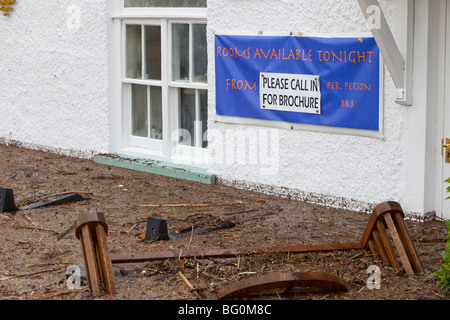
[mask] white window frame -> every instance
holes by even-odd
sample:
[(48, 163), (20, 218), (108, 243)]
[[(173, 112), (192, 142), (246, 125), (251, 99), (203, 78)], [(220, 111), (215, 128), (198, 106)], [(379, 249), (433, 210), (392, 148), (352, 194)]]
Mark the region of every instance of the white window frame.
[[(208, 84), (202, 83), (172, 81), (171, 27), (172, 23), (187, 23), (191, 24), (200, 23), (207, 24), (207, 13), (206, 8), (124, 8), (124, 0), (113, 0), (109, 8), (113, 23), (112, 30), (112, 40), (110, 46), (110, 66), (112, 70), (112, 85), (111, 94), (113, 99), (111, 117), (111, 151), (123, 154), (148, 157), (158, 160), (182, 162), (184, 158), (191, 158), (193, 154), (197, 158), (204, 158), (208, 150), (200, 148), (182, 145), (173, 142), (171, 136), (178, 125), (178, 104), (174, 105), (173, 102), (177, 95), (178, 88), (184, 88), (198, 90), (208, 90)], [(161, 80), (146, 80), (126, 78), (126, 24), (153, 25), (161, 26), (162, 66)], [(163, 128), (163, 140), (137, 137), (131, 135), (131, 84), (139, 84), (149, 86), (160, 86), (162, 90)], [(193, 136), (198, 137), (202, 129), (200, 124), (195, 124), (195, 132)], [(189, 60), (192, 64), (192, 55)], [(189, 162), (193, 159), (184, 159)], [(197, 140), (198, 145), (202, 144)], [(144, 45), (141, 50), (145, 50)]]
[[(208, 83), (193, 82), (194, 71), (193, 54), (193, 39), (192, 25), (207, 22), (197, 19), (192, 19), (190, 20), (171, 20), (168, 25), (169, 37), (168, 39), (172, 39), (172, 24), (189, 24), (190, 33), (189, 63), (190, 67), (189, 82), (170, 80), (169, 83), (169, 101), (171, 106), (175, 105), (175, 102), (178, 98), (178, 89), (190, 89), (195, 90), (195, 107), (196, 119), (200, 119), (199, 90), (208, 90)], [(186, 155), (191, 155), (192, 149), (199, 149), (193, 151), (196, 157), (203, 157), (203, 154), (201, 146), (203, 142), (202, 131), (202, 124), (198, 121), (194, 121), (194, 131), (191, 135), (191, 139), (195, 139), (194, 143), (195, 147), (178, 144), (172, 142), (171, 149), (175, 153), (171, 155), (182, 161)], [(168, 121), (172, 125), (178, 123), (179, 119), (179, 108), (174, 108), (171, 113), (173, 117)], [(172, 65), (169, 61), (169, 75), (171, 78), (172, 72)], [(169, 46), (169, 56), (172, 57), (172, 46)], [(170, 132), (174, 132), (177, 128), (172, 127)]]
[(115, 6), (116, 9), (112, 17), (116, 19), (153, 18), (160, 18), (183, 19), (192, 19), (190, 18), (204, 19), (206, 22), (207, 14), (207, 8), (163, 8), (141, 7), (140, 8), (132, 7), (125, 8), (124, 4), (124, 0), (108, 0), (111, 1), (115, 1), (120, 4)]
[[(122, 22), (122, 57), (121, 80), (123, 88), (123, 103), (124, 113), (126, 116), (123, 124), (129, 134), (129, 145), (133, 147), (143, 148), (153, 150), (157, 152), (163, 152), (163, 140), (159, 140), (135, 136), (131, 134), (132, 130), (131, 127), (132, 109), (131, 102), (132, 84), (145, 85), (147, 88), (147, 98), (148, 108), (150, 105), (150, 99), (149, 86), (161, 87), (162, 91), (163, 133), (163, 137), (165, 137), (166, 132), (164, 124), (165, 114), (167, 110), (167, 99), (164, 93), (164, 87), (167, 82), (165, 68), (167, 64), (167, 53), (165, 52), (167, 39), (161, 36), (162, 57), (161, 66), (162, 64), (161, 76), (161, 80), (143, 79), (134, 79), (126, 77), (126, 25), (140, 25), (142, 29), (142, 60), (145, 55), (145, 33), (145, 26), (161, 26), (161, 35), (165, 35), (164, 24), (165, 26), (164, 19), (159, 20), (128, 20), (124, 19)], [(145, 63), (142, 64), (142, 74), (145, 74), (146, 68)], [(151, 120), (149, 117), (148, 121), (148, 125), (150, 128)], [(150, 118), (150, 109), (148, 114)]]

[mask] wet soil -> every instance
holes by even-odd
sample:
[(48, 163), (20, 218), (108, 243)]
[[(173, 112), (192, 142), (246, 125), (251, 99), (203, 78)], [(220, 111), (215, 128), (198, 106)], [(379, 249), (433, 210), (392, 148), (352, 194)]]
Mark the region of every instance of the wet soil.
[[(0, 214), (0, 300), (90, 300), (94, 298), (86, 287), (70, 290), (67, 279), (68, 269), (84, 264), (80, 244), (72, 228), (74, 222), (80, 214), (95, 210), (105, 214), (109, 228), (108, 245), (111, 253), (142, 253), (196, 249), (245, 248), (259, 246), (342, 243), (359, 241), (368, 222), (369, 214), (324, 207), (221, 185), (208, 185), (98, 164), (92, 161), (11, 146), (0, 145), (0, 187), (13, 189), (17, 207), (34, 202), (45, 196), (67, 192), (79, 192), (85, 200), (55, 206)], [(196, 300), (207, 294), (214, 294), (226, 286), (242, 279), (264, 275), (302, 271), (331, 273), (344, 279), (348, 287), (348, 292), (332, 293), (295, 293), (288, 296), (277, 294), (256, 299), (337, 300), (390, 300), (449, 299), (449, 295), (437, 285), (438, 279), (428, 276), (441, 266), (447, 231), (445, 222), (437, 220), (421, 222), (407, 220), (406, 223), (425, 270), (423, 275), (407, 275), (403, 270), (395, 270), (367, 252), (354, 250), (323, 253), (291, 254), (269, 253), (225, 259), (208, 259), (166, 260), (114, 268), (117, 293), (114, 297), (103, 295), (95, 299), (110, 300)], [(167, 220), (170, 235), (176, 235), (181, 229), (189, 232), (168, 241), (146, 242), (142, 238), (146, 230), (146, 221), (150, 216)], [(379, 266), (381, 271), (380, 289), (369, 290), (367, 269), (373, 265)], [(217, 227), (226, 222), (232, 222), (235, 226), (198, 235), (188, 231), (195, 225), (205, 229)], [(208, 204), (211, 206), (143, 206), (164, 204)], [(188, 283), (196, 289), (192, 291)]]

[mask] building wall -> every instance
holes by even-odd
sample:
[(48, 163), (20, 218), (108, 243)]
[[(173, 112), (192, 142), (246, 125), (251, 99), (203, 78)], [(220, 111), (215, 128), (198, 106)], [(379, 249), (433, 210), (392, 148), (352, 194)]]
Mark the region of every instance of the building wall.
[(89, 158), (94, 153), (108, 151), (109, 120), (107, 39), (106, 0), (84, 1), (80, 2), (67, 0), (29, 1), (17, 1), (9, 17), (0, 16), (0, 55), (1, 59), (0, 72), (0, 111), (2, 120), (0, 127), (0, 139), (7, 143), (15, 142), (27, 147), (60, 152)]
[[(10, 17), (0, 17), (0, 112), (2, 120), (0, 127), (0, 143), (17, 143), (26, 147), (85, 157), (114, 150), (114, 144), (121, 138), (114, 136), (114, 127), (119, 125), (120, 116), (110, 117), (110, 113), (120, 113), (120, 102), (110, 98), (117, 77), (111, 75), (111, 64), (118, 48), (110, 39), (115, 31), (108, 17), (111, 2), (117, 8), (118, 0), (75, 1), (71, 0), (17, 1)], [(428, 65), (436, 57), (428, 53), (428, 19), (421, 19), (416, 27), (415, 87), (425, 89), (414, 91), (414, 106), (406, 107), (394, 103), (396, 91), (389, 73), (385, 68), (384, 81), (384, 130), (382, 139), (342, 134), (287, 130), (267, 131), (277, 143), (269, 157), (259, 157), (256, 163), (250, 161), (236, 162), (219, 161), (211, 167), (221, 183), (234, 186), (351, 210), (370, 211), (374, 205), (387, 200), (399, 201), (409, 215), (421, 216), (435, 209), (435, 169), (439, 161), (427, 152), (437, 135), (433, 125), (439, 115), (433, 108), (427, 88), (429, 70)], [(209, 80), (209, 131), (224, 137), (231, 132), (237, 134), (250, 131), (260, 134), (268, 128), (215, 122), (214, 43), (214, 32), (238, 31), (242, 33), (263, 31), (331, 33), (369, 32), (357, 1), (339, 0), (301, 1), (297, 0), (208, 0)], [(397, 3), (403, 0), (380, 0), (382, 8), (396, 37), (402, 36), (398, 31)], [(416, 0), (416, 14), (428, 18), (428, 0)], [(231, 154), (223, 140), (218, 139), (210, 142), (210, 150), (223, 150), (225, 156)], [(254, 151), (255, 145), (247, 144), (244, 151), (248, 155)]]
[[(376, 204), (386, 201), (399, 201), (407, 212), (420, 215), (424, 213), (423, 196), (423, 180), (412, 185), (407, 185), (412, 179), (408, 178), (408, 170), (415, 169), (409, 158), (407, 148), (410, 143), (409, 133), (416, 129), (414, 136), (424, 136), (420, 116), (416, 111), (426, 106), (420, 104), (412, 107), (404, 107), (395, 103), (395, 87), (388, 71), (385, 69), (384, 104), (384, 139), (301, 131), (279, 130), (279, 170), (274, 174), (262, 174), (261, 165), (222, 164), (215, 167), (215, 171), (222, 183), (255, 190), (287, 196), (322, 204), (355, 210), (368, 211)], [(214, 32), (219, 31), (225, 33), (229, 31), (250, 32), (254, 34), (259, 31), (283, 31), (329, 33), (370, 32), (366, 24), (360, 8), (356, 1), (338, 0), (305, 1), (289, 0), (276, 1), (262, 0), (242, 1), (232, 0), (208, 1), (208, 19), (210, 47), (210, 114), (215, 114), (214, 53)], [(379, 1), (394, 34), (396, 31), (396, 1)], [(248, 130), (248, 126), (221, 123), (213, 120), (208, 128), (220, 131), (225, 137), (227, 131), (234, 129)], [(416, 171), (419, 180), (425, 178)], [(415, 119), (414, 124), (408, 123), (408, 119)], [(247, 153), (251, 152), (250, 145), (247, 145)], [(219, 147), (212, 142), (211, 148)], [(418, 148), (419, 157), (422, 150)]]

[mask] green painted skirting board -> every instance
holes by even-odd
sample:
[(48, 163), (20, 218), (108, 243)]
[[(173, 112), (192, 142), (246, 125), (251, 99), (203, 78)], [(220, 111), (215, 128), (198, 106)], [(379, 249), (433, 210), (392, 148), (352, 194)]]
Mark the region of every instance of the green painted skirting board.
[(136, 158), (123, 155), (113, 154), (102, 154), (94, 157), (94, 162), (101, 164), (114, 166), (134, 170), (170, 177), (208, 184), (215, 184), (216, 180), (216, 175), (208, 173), (206, 169), (181, 165), (160, 161), (151, 160), (142, 158)]

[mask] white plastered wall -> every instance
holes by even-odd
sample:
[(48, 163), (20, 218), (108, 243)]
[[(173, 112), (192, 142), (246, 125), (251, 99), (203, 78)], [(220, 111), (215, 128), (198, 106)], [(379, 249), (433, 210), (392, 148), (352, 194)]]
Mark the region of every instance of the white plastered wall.
[[(427, 121), (427, 78), (419, 74), (427, 74), (428, 55), (426, 34), (429, 30), (419, 25), (419, 38), (415, 45), (419, 55), (414, 64), (420, 64), (415, 80), (416, 85), (425, 89), (414, 95), (414, 106), (405, 107), (395, 103), (395, 87), (388, 71), (385, 68), (384, 85), (384, 137), (381, 139), (303, 131), (279, 130), (279, 171), (275, 174), (263, 176), (260, 165), (226, 164), (215, 166), (214, 171), (224, 184), (295, 198), (325, 205), (362, 211), (370, 211), (374, 205), (386, 201), (399, 201), (408, 215), (420, 218), (433, 209), (433, 205), (424, 203), (433, 196), (426, 194), (425, 184), (432, 183), (434, 172), (426, 172), (427, 160), (425, 156)], [(304, 1), (290, 0), (273, 1), (265, 0), (240, 1), (236, 0), (214, 1), (210, 0), (208, 4), (210, 95), (210, 114), (212, 118), (209, 128), (224, 133), (233, 129), (245, 130), (251, 127), (214, 121), (215, 107), (214, 58), (214, 33), (228, 31), (254, 34), (259, 31), (276, 32), (353, 33), (370, 32), (357, 1), (339, 0)], [(396, 38), (401, 39), (402, 35), (397, 34), (398, 13), (395, 1), (383, 0), (380, 4)], [(422, 24), (427, 24), (428, 1), (418, 1), (416, 13), (421, 17)], [(211, 149), (217, 148), (212, 141)]]
[(65, 0), (34, 1), (23, 0), (15, 3), (14, 8), (9, 17), (0, 16), (0, 111), (1, 117), (0, 140), (5, 143), (15, 143), (31, 148), (59, 152), (84, 157), (91, 157), (95, 153), (108, 151), (109, 137), (108, 64), (107, 47), (106, 0), (81, 1)]
[[(23, 0), (17, 2), (10, 17), (1, 17), (0, 42), (0, 111), (2, 122), (0, 126), (0, 142), (16, 142), (26, 147), (86, 157), (112, 150), (120, 137), (113, 137), (118, 117), (110, 117), (110, 112), (120, 111), (120, 101), (112, 100), (116, 76), (110, 74), (118, 48), (107, 39), (115, 32), (107, 13), (109, 2), (105, 0), (81, 1), (65, 0), (39, 1)], [(217, 164), (211, 168), (221, 183), (352, 210), (369, 211), (373, 205), (389, 200), (399, 201), (407, 213), (420, 216), (435, 209), (436, 168), (438, 164), (435, 123), (439, 114), (433, 108), (434, 101), (426, 86), (432, 79), (429, 66), (437, 54), (427, 49), (434, 44), (428, 38), (433, 12), (429, 12), (429, 0), (416, 0), (416, 16), (421, 18), (416, 24), (414, 88), (425, 88), (414, 92), (414, 105), (409, 108), (395, 104), (395, 88), (389, 73), (385, 69), (384, 102), (384, 139), (305, 131), (279, 130), (279, 169), (276, 174), (262, 175), (263, 165)], [(227, 30), (254, 33), (259, 31), (282, 32), (290, 31), (324, 33), (369, 32), (356, 1), (342, 0), (301, 1), (297, 0), (208, 0), (209, 79), (210, 86), (209, 105), (210, 120), (209, 129), (225, 135), (229, 129), (260, 129), (256, 127), (215, 122), (214, 32)], [(397, 31), (396, 0), (381, 0), (381, 5), (395, 36), (401, 38)], [(80, 9), (80, 24), (78, 29), (73, 19), (76, 12), (68, 10), (72, 6)], [(220, 141), (212, 141), (211, 149), (217, 148)]]

